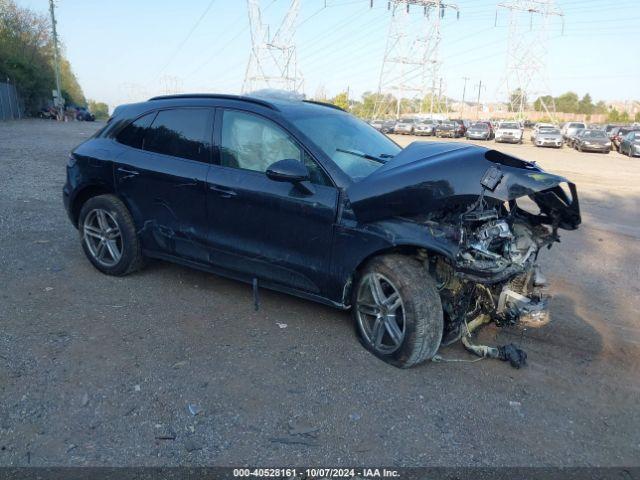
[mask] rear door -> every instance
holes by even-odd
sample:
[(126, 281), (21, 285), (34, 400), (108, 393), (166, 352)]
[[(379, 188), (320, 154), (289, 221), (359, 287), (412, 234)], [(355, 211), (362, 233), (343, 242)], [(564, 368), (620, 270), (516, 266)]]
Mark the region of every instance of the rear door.
[[(211, 263), (279, 285), (318, 294), (322, 292), (330, 266), (331, 242), (336, 213), (338, 193), (325, 172), (286, 130), (271, 120), (250, 112), (221, 108), (216, 115), (216, 142), (220, 145), (218, 163), (212, 166), (207, 179), (209, 243), (212, 247)], [(311, 172), (311, 181), (314, 193), (305, 193), (291, 183), (274, 181), (266, 177), (267, 166), (282, 159), (295, 159), (305, 163)]]
[(135, 121), (118, 135), (118, 141), (126, 146), (115, 167), (116, 190), (129, 204), (140, 232), (144, 248), (189, 259), (206, 261), (209, 253), (204, 244), (206, 240), (206, 181), (211, 159), (213, 108), (171, 108), (148, 114)]

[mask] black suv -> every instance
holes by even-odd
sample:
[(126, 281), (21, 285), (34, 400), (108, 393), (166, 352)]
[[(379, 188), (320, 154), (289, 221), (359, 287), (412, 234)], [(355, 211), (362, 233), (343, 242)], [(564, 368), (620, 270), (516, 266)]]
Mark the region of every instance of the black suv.
[[(575, 187), (529, 163), (492, 150), (456, 143), (414, 143), (403, 149), (368, 124), (333, 106), (310, 102), (220, 95), (182, 95), (154, 98), (146, 102), (118, 107), (105, 127), (70, 153), (63, 199), (72, 224), (79, 229), (81, 245), (90, 262), (103, 273), (122, 276), (141, 267), (146, 256), (177, 262), (353, 311), (357, 332), (366, 348), (395, 366), (409, 367), (433, 356), (441, 343), (459, 339), (467, 322), (479, 315), (508, 320), (510, 324), (542, 318), (546, 305), (535, 263), (539, 249), (558, 240), (557, 228), (576, 229), (580, 219)], [(530, 197), (541, 210), (534, 215), (518, 208), (519, 197)]]

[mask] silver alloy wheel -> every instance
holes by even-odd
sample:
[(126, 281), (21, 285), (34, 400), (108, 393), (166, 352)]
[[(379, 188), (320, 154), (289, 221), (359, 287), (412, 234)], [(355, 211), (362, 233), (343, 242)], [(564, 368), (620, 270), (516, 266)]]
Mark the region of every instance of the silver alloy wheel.
[(360, 329), (366, 341), (378, 352), (384, 354), (391, 354), (400, 348), (405, 337), (406, 327), (405, 312), (403, 302), (398, 290), (389, 279), (378, 273), (372, 272), (365, 276), (359, 286), (356, 301), (356, 314)]
[(101, 265), (107, 267), (111, 267), (117, 264), (120, 260), (122, 256), (123, 245), (122, 236), (118, 225), (115, 219), (111, 213), (103, 209), (98, 208), (90, 211), (85, 218), (83, 225), (83, 240), (93, 258)]

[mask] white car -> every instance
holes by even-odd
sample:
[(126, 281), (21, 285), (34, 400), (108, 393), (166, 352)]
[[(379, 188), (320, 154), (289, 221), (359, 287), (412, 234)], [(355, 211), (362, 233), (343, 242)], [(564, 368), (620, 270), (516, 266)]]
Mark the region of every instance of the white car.
[(531, 132), (530, 139), (533, 143), (536, 136), (541, 129), (559, 129), (559, 127), (558, 126), (551, 123), (536, 123), (533, 127)]
[(495, 142), (500, 143), (504, 142), (515, 143), (522, 143), (523, 139), (523, 130), (518, 122), (502, 122), (498, 124), (495, 133)]

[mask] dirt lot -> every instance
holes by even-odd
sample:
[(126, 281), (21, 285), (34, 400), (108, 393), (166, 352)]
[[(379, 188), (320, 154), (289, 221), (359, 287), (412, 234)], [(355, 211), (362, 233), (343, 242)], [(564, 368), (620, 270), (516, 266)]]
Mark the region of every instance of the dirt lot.
[[(486, 329), (482, 336), (489, 342), (517, 341), (528, 351), (530, 365), (519, 371), (502, 362), (486, 360), (474, 363), (431, 363), (406, 371), (391, 368), (365, 352), (356, 341), (348, 314), (281, 294), (263, 291), (261, 309), (254, 313), (250, 286), (162, 262), (152, 262), (144, 271), (123, 279), (100, 275), (82, 255), (76, 230), (67, 222), (60, 195), (68, 151), (95, 131), (97, 124), (24, 121), (0, 125), (0, 465), (240, 465), (444, 465), (627, 466), (640, 464), (640, 280), (640, 159), (562, 150), (537, 149), (529, 145), (496, 146), (572, 178), (578, 185), (585, 221), (580, 231), (564, 233), (562, 243), (542, 255), (542, 265), (554, 288), (553, 323), (541, 330), (523, 332)], [(459, 345), (440, 350), (445, 358), (471, 359)]]

